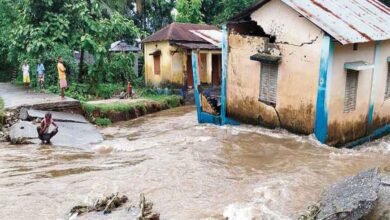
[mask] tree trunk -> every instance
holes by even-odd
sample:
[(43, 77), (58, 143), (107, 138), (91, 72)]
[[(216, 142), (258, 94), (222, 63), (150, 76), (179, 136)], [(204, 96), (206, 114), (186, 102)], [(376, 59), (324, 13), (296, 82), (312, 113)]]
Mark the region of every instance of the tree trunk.
[(78, 82), (81, 83), (82, 83), (84, 72), (84, 50), (85, 49), (81, 48), (80, 55), (79, 71), (78, 78)]
[(143, 11), (143, 0), (136, 0), (136, 6), (137, 14), (140, 15)]

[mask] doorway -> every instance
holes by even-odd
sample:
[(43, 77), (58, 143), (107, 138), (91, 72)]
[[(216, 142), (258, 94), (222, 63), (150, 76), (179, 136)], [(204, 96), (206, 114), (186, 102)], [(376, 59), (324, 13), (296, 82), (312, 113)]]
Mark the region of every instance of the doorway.
[(218, 87), (222, 84), (221, 83), (222, 58), (221, 54), (213, 54), (212, 57), (212, 84), (214, 87)]
[(194, 86), (193, 70), (192, 63), (192, 57), (191, 55), (187, 55), (187, 65), (186, 63), (187, 71), (187, 87), (189, 88), (193, 88)]

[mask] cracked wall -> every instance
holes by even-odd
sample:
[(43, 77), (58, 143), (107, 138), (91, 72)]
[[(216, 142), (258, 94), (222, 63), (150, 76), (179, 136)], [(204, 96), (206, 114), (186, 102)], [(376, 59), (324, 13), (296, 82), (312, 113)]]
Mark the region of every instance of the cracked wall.
[[(262, 125), (273, 128), (280, 126), (296, 133), (303, 134), (313, 134), (314, 126), (320, 60), (323, 32), (293, 10), (279, 1), (271, 1), (250, 16), (264, 31), (266, 36), (251, 36), (230, 32), (228, 40), (229, 48), (227, 82), (227, 116), (246, 123)], [(261, 63), (257, 61), (252, 61), (248, 58), (257, 53), (264, 53), (283, 56), (278, 68), (277, 101), (275, 108), (259, 101)], [(269, 43), (269, 36), (276, 36), (275, 44)]]

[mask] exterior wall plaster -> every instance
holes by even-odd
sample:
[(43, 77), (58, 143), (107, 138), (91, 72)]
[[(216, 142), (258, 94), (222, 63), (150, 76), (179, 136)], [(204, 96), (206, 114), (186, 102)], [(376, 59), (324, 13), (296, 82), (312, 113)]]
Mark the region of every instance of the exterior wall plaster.
[[(276, 37), (276, 44), (268, 44), (268, 38), (260, 37), (241, 36), (230, 32), (228, 41), (229, 45), (227, 83), (227, 111), (228, 117), (248, 123), (255, 124), (260, 124), (270, 127), (276, 127), (280, 126), (296, 133), (309, 134), (314, 132), (315, 108), (316, 103), (322, 40), (324, 33), (318, 28), (279, 0), (273, 0), (262, 7), (251, 15), (252, 20), (256, 21), (258, 25), (264, 29), (265, 33)], [(259, 101), (261, 63), (257, 61), (251, 61), (249, 56), (265, 52), (282, 56), (279, 66), (278, 75), (277, 103), (275, 108)]]

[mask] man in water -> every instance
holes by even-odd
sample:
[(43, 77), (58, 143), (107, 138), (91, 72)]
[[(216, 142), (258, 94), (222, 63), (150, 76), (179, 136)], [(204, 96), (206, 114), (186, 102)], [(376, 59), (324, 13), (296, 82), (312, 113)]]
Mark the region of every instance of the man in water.
[[(58, 132), (58, 127), (56, 123), (52, 120), (52, 116), (51, 113), (47, 113), (46, 112), (45, 117), (41, 122), (41, 124), (37, 129), (39, 139), (42, 141), (42, 145), (43, 144), (46, 142), (48, 144), (52, 143), (50, 141), (52, 137), (54, 137)], [(56, 128), (53, 131), (49, 132), (50, 126), (51, 125), (52, 125)]]
[(64, 99), (65, 99), (65, 89), (67, 88), (66, 73), (65, 74), (66, 69), (63, 63), (63, 59), (60, 55), (58, 58), (58, 62), (57, 66), (59, 82), (61, 91), (61, 98)]

